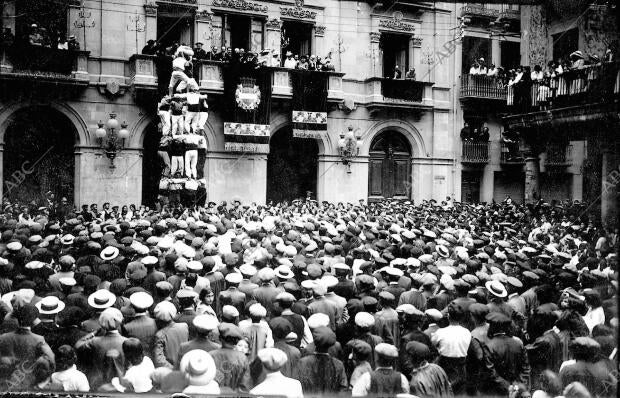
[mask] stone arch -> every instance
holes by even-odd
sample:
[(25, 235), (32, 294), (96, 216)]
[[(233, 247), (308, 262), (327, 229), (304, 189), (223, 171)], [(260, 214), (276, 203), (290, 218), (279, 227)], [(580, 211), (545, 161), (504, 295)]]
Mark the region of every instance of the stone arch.
[(79, 113), (71, 106), (65, 103), (53, 101), (48, 103), (42, 102), (16, 102), (8, 105), (0, 110), (0, 145), (3, 145), (5, 141), (5, 134), (8, 127), (12, 123), (11, 115), (20, 110), (31, 107), (38, 106), (49, 107), (59, 112), (69, 119), (75, 128), (77, 133), (75, 147), (85, 146), (90, 144), (91, 136), (87, 124)]
[(362, 147), (360, 150), (360, 155), (368, 157), (371, 144), (375, 137), (384, 132), (389, 130), (399, 132), (408, 140), (411, 150), (411, 158), (422, 157), (427, 157), (427, 151), (422, 137), (418, 130), (410, 123), (404, 121), (392, 120), (388, 120), (386, 121), (378, 122), (367, 131), (362, 137), (363, 142)]
[[(271, 119), (270, 124), (271, 128), (270, 133), (270, 138), (281, 129), (286, 127), (292, 123), (288, 115), (280, 114), (275, 117)], [(333, 154), (332, 148), (333, 148), (331, 140), (329, 134), (323, 134), (322, 139), (320, 140), (316, 140), (318, 147), (318, 156), (324, 155)]]

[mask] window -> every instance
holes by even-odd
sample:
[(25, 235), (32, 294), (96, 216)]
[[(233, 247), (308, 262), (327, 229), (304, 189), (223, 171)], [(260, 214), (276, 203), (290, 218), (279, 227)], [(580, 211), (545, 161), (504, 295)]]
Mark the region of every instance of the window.
[(553, 40), (553, 56), (554, 60), (564, 59), (568, 59), (569, 55), (574, 51), (578, 50), (578, 40), (579, 34), (578, 27), (570, 30), (559, 33), (552, 36)]
[[(283, 21), (282, 28), (282, 36), (284, 41), (283, 45), (288, 44), (283, 49), (283, 54), (289, 51), (294, 54), (303, 55), (311, 55), (312, 51), (312, 31), (313, 25), (308, 23), (304, 23), (292, 21)], [(285, 57), (282, 57), (282, 62), (284, 61)], [(319, 56), (323, 56), (323, 54), (318, 54)]]
[(467, 73), (474, 62), (480, 58), (484, 58), (486, 66), (490, 65), (491, 57), (491, 48), (489, 39), (469, 36), (464, 36), (462, 44), (462, 73)]
[(404, 78), (409, 66), (409, 47), (410, 37), (406, 35), (385, 33), (381, 33), (380, 44), (383, 54), (383, 77), (390, 78), (395, 78), (396, 65), (401, 73), (401, 78)]
[(249, 16), (234, 14), (223, 14), (219, 15), (214, 15), (212, 20), (213, 32), (213, 45), (225, 46), (227, 47), (243, 49), (247, 51), (260, 52), (264, 47), (264, 19), (260, 18), (253, 18)]
[(158, 42), (162, 44), (164, 48), (177, 43), (181, 45), (193, 45), (193, 36), (195, 12), (187, 7), (181, 7), (163, 4), (158, 4), (157, 17), (157, 36)]
[(500, 45), (501, 47), (501, 65), (497, 65), (502, 67), (506, 70), (514, 68), (520, 65), (520, 42), (502, 41)]

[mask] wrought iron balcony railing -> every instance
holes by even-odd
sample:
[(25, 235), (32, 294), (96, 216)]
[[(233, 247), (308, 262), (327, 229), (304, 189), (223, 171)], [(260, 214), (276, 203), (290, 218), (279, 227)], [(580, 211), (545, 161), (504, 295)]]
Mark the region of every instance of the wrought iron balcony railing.
[(501, 147), (500, 159), (500, 163), (508, 165), (513, 164), (524, 164), (525, 160), (522, 152), (520, 148), (518, 143), (513, 143), (501, 142), (500, 149)]
[(545, 162), (545, 166), (566, 167), (572, 165), (572, 152), (573, 148), (572, 145), (561, 144), (557, 143), (553, 143), (548, 145), (547, 144)]
[(502, 80), (496, 77), (483, 75), (472, 75), (466, 74), (461, 76), (460, 98), (474, 98), (496, 100), (505, 101), (507, 97), (507, 89)]
[(463, 163), (482, 164), (488, 163), (489, 159), (489, 142), (463, 141), (462, 144), (462, 159), (461, 157)]

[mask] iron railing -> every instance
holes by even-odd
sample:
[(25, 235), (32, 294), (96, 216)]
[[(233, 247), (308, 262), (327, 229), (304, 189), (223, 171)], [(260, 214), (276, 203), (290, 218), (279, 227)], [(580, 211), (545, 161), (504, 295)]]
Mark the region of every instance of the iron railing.
[(619, 64), (610, 62), (596, 65), (590, 65), (580, 69), (570, 70), (558, 75), (539, 81), (518, 83), (507, 88), (507, 105), (513, 106), (513, 113), (521, 113), (558, 108), (583, 104), (609, 101), (612, 97), (620, 95), (620, 71)]
[(489, 142), (463, 141), (462, 144), (462, 163), (488, 163), (489, 159)]
[(507, 97), (507, 88), (501, 79), (492, 76), (480, 75), (471, 75), (467, 74), (461, 76), (461, 80), (460, 97), (464, 98), (466, 97), (481, 98), (505, 101)]

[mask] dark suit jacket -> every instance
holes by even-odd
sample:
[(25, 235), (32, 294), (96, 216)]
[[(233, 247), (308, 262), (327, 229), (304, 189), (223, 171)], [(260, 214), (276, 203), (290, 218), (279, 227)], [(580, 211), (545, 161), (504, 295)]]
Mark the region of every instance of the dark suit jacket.
[(530, 368), (529, 361), (526, 350), (521, 341), (516, 338), (503, 335), (499, 335), (490, 339), (488, 343), (488, 347), (491, 359), (499, 376), (511, 383), (523, 383), (527, 386), (529, 382)]
[(123, 327), (123, 334), (128, 337), (134, 337), (139, 339), (142, 343), (144, 353), (152, 359), (153, 359), (153, 347), (154, 337), (158, 329), (157, 328), (156, 321), (147, 314), (137, 316)]

